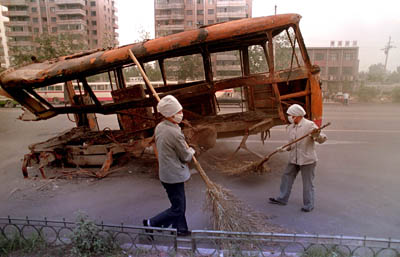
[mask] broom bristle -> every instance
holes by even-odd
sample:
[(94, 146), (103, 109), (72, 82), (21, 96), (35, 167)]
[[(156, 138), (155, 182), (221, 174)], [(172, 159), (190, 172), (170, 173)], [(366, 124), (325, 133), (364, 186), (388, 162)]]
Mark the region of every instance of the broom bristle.
[(215, 230), (245, 232), (282, 232), (283, 230), (277, 226), (267, 223), (266, 220), (269, 219), (265, 215), (255, 211), (238, 199), (229, 191), (219, 185), (214, 183), (213, 186), (209, 185), (207, 191), (207, 197), (208, 207), (212, 208), (213, 222), (213, 226)]

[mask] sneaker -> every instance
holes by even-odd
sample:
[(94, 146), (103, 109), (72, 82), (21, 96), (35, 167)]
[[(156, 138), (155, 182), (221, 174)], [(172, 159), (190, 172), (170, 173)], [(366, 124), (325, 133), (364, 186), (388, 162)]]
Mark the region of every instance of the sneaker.
[[(143, 226), (145, 227), (149, 227), (150, 222), (151, 221), (147, 219), (143, 219)], [(149, 229), (145, 229), (145, 233), (152, 234), (153, 234), (153, 230)], [(149, 235), (148, 237), (152, 240), (154, 239), (153, 235)]]
[(286, 203), (279, 201), (274, 198), (269, 198), (269, 203), (272, 204), (282, 205), (286, 205)]
[(303, 207), (302, 209), (301, 207), (301, 211), (304, 212), (310, 212), (315, 208), (308, 209)]
[(191, 236), (191, 231), (187, 230), (185, 231), (177, 231), (177, 236), (183, 236), (181, 237)]

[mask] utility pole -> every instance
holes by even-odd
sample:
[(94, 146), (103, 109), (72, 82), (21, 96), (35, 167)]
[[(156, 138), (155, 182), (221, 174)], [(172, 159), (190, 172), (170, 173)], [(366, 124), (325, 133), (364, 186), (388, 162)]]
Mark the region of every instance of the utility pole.
[(277, 5), (275, 5), (275, 16), (277, 13)]
[(391, 37), (389, 37), (389, 41), (386, 46), (382, 49), (380, 50), (383, 50), (386, 57), (385, 58), (385, 64), (384, 69), (385, 67), (385, 73), (387, 69), (387, 63), (390, 49), (393, 48), (395, 48), (395, 46), (391, 45)]

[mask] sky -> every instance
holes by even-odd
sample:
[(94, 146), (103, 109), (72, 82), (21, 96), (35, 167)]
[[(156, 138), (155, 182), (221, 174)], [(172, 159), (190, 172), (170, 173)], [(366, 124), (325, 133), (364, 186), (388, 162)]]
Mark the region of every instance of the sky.
[[(370, 65), (385, 62), (385, 55), (382, 50), (387, 44), (391, 36), (392, 45), (396, 47), (390, 50), (388, 61), (388, 70), (394, 71), (400, 64), (400, 0), (329, 0), (253, 0), (253, 17), (273, 15), (276, 4), (278, 14), (289, 13), (298, 13), (303, 17), (300, 23), (300, 27), (307, 47), (330, 47), (330, 41), (356, 41), (359, 48), (360, 71), (367, 71)], [(140, 31), (148, 31), (154, 39), (154, 0), (116, 0), (119, 30), (118, 28), (120, 45), (130, 44), (140, 39)]]

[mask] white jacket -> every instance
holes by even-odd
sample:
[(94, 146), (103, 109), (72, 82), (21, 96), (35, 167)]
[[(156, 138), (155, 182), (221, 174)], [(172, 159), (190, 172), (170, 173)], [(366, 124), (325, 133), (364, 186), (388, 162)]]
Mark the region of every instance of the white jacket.
[[(294, 164), (301, 165), (305, 165), (314, 163), (318, 160), (317, 155), (315, 149), (315, 141), (321, 144), (327, 140), (327, 136), (321, 132), (317, 138), (307, 137), (300, 141), (295, 144), (291, 145), (288, 149), (289, 153), (289, 162)], [(301, 137), (310, 132), (318, 127), (314, 122), (309, 120), (303, 117), (299, 123), (300, 124), (290, 124), (287, 128), (289, 138), (289, 142)]]

